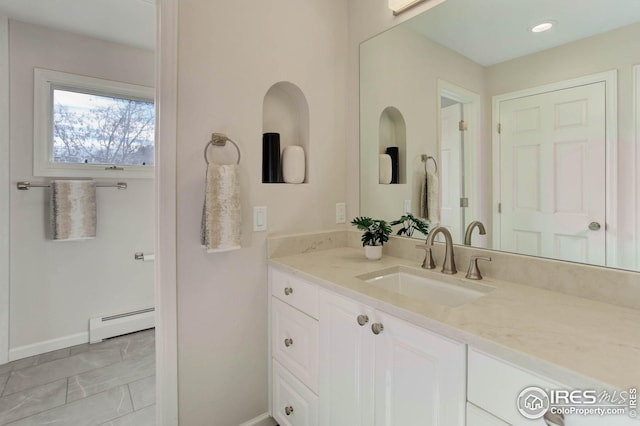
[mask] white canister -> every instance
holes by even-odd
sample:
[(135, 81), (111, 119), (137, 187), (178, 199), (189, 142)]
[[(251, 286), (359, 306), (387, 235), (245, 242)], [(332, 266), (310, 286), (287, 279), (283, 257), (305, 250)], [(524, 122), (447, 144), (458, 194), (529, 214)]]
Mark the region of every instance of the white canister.
[(390, 184), (392, 179), (392, 163), (391, 156), (387, 154), (379, 154), (379, 184)]
[(284, 182), (298, 184), (304, 182), (305, 176), (305, 155), (303, 147), (298, 145), (286, 146), (283, 152), (282, 159), (282, 173)]

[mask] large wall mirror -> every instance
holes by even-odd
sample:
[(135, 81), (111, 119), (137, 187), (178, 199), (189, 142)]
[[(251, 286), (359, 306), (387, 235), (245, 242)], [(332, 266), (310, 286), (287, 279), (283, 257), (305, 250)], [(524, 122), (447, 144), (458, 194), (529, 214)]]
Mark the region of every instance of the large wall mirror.
[(482, 0), (449, 0), (361, 44), (360, 51), (360, 169), (361, 214), (393, 221), (407, 212), (449, 229), (456, 243), (555, 259), (635, 270), (640, 269), (640, 203), (638, 178), (640, 95), (640, 3), (636, 0)]

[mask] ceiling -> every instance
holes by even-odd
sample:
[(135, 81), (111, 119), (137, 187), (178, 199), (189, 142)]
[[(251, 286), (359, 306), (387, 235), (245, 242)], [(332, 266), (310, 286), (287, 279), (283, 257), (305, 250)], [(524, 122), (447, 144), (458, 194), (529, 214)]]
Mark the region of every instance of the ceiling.
[(114, 42), (154, 51), (155, 41), (155, 0), (0, 0), (0, 14), (21, 21), (49, 27)]
[[(484, 66), (488, 66), (518, 57), (544, 50), (640, 21), (640, 0), (448, 0), (443, 3), (408, 21), (407, 25), (434, 41), (450, 48)], [(556, 21), (554, 28), (546, 32), (535, 34), (530, 31), (530, 27), (547, 20)]]

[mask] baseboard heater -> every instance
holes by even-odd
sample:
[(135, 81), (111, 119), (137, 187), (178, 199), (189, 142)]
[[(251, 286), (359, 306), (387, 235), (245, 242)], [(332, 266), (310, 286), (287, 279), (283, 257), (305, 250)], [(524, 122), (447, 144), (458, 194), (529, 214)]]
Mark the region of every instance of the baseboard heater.
[(104, 316), (91, 317), (89, 321), (89, 340), (91, 344), (100, 342), (105, 339), (147, 329), (155, 327), (155, 307), (142, 308), (143, 309)]

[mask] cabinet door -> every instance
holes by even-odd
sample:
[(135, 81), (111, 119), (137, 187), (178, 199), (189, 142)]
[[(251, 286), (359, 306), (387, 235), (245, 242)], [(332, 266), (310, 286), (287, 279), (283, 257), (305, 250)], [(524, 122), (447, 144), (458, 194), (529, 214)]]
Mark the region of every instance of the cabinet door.
[(319, 368), (319, 422), (321, 426), (371, 426), (373, 422), (373, 335), (370, 328), (373, 317), (373, 310), (366, 306), (330, 293), (321, 292), (319, 310), (320, 355)]
[(375, 426), (434, 425), (463, 426), (465, 422), (466, 388), (466, 348), (464, 344), (452, 341), (381, 312), (376, 312), (377, 320), (385, 327), (375, 338)]

